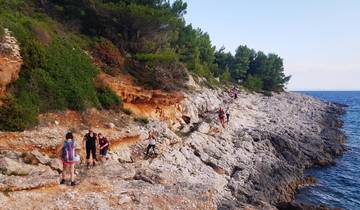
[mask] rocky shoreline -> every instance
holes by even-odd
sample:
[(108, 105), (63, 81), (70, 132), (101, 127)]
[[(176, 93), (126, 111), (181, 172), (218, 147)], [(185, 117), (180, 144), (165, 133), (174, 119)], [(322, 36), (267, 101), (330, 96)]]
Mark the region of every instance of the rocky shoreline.
[[(232, 196), (236, 198), (236, 202), (226, 199), (222, 200), (220, 209), (229, 209), (242, 206), (237, 202), (249, 203), (258, 206), (258, 201), (265, 201), (276, 207), (281, 207), (285, 203), (291, 203), (294, 197), (294, 194), (299, 186), (307, 183), (307, 179), (303, 175), (305, 169), (316, 166), (323, 166), (335, 163), (334, 158), (342, 154), (344, 150), (344, 143), (346, 138), (340, 129), (342, 125), (340, 118), (344, 111), (344, 107), (338, 104), (324, 103), (305, 96), (299, 97), (306, 102), (319, 103), (320, 107), (309, 105), (301, 106), (298, 96), (286, 93), (281, 96), (288, 96), (293, 102), (287, 101), (289, 105), (293, 104), (300, 105), (300, 110), (294, 113), (296, 118), (304, 114), (305, 118), (304, 122), (292, 121), (291, 118), (281, 118), (282, 114), (276, 115), (276, 111), (272, 110), (267, 113), (272, 113), (269, 122), (271, 124), (286, 123), (290, 123), (290, 126), (285, 124), (280, 124), (280, 126), (260, 125), (247, 131), (251, 141), (259, 143), (264, 142), (269, 149), (273, 149), (272, 155), (275, 155), (277, 164), (275, 165), (260, 164), (255, 166), (260, 173), (250, 177), (250, 187), (253, 191), (244, 191), (244, 185), (237, 186), (237, 179), (234, 175), (239, 168), (236, 166), (232, 173), (231, 179), (228, 186), (232, 192)], [(311, 206), (301, 205), (306, 209), (311, 209)], [(277, 106), (272, 105), (270, 109)], [(314, 206), (313, 209), (319, 209)], [(270, 103), (273, 99), (269, 99)], [(266, 112), (269, 109), (265, 108)]]
[[(295, 93), (287, 93), (275, 94), (271, 97), (241, 92), (236, 100), (221, 90), (212, 90), (199, 87), (193, 91), (186, 93), (185, 98), (177, 108), (179, 119), (170, 122), (153, 120), (147, 125), (132, 122), (122, 114), (93, 111), (82, 116), (75, 114), (61, 113), (50, 118), (56, 119), (55, 123), (43, 119), (40, 126), (33, 130), (20, 133), (0, 133), (1, 150), (0, 159), (0, 191), (0, 203), (3, 209), (67, 209), (74, 208), (97, 209), (316, 209), (321, 208), (292, 203), (296, 191), (300, 185), (314, 183), (313, 179), (304, 177), (304, 170), (310, 167), (333, 164), (335, 156), (343, 154), (345, 137), (340, 129), (342, 125), (340, 118), (344, 111), (343, 107), (336, 104), (326, 103), (314, 98)], [(80, 184), (74, 188), (57, 185), (59, 166), (53, 156), (52, 149), (62, 141), (63, 133), (72, 128), (79, 140), (88, 126), (93, 126), (97, 132), (101, 132), (109, 137), (113, 145), (109, 161), (88, 171), (80, 165), (79, 176)], [(159, 132), (158, 152), (157, 158), (144, 159), (143, 152), (147, 145), (145, 138), (148, 131), (155, 129)], [(231, 113), (230, 120), (224, 129), (218, 122), (216, 111), (220, 106), (228, 107)], [(60, 115), (65, 115), (66, 122), (61, 120)], [(38, 151), (34, 154), (35, 144)], [(91, 125), (87, 122), (98, 122)], [(104, 119), (94, 121), (93, 118)], [(117, 119), (123, 119), (122, 124)], [(11, 136), (11, 141), (5, 141)]]
[[(328, 103), (329, 107), (323, 116), (323, 122), (324, 128), (321, 134), (321, 138), (325, 140), (325, 149), (323, 154), (319, 157), (312, 159), (312, 165), (306, 165), (305, 168), (317, 167), (321, 167), (336, 164), (335, 158), (342, 155), (346, 149), (345, 146), (346, 137), (341, 130), (344, 122), (339, 118), (346, 113), (345, 112), (346, 105), (334, 103)], [(304, 209), (309, 210), (328, 210), (332, 209), (324, 205), (312, 205), (294, 202), (295, 201), (289, 202), (283, 202), (276, 205), (278, 209), (283, 210), (300, 210)], [(301, 183), (297, 183), (296, 189), (301, 186), (306, 185), (316, 184), (317, 180), (313, 177), (306, 177)]]

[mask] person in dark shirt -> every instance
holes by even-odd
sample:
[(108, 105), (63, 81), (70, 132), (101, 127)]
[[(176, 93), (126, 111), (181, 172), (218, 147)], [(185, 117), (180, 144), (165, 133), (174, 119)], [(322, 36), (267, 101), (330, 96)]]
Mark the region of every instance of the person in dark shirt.
[[(96, 133), (93, 132), (92, 129), (89, 129), (89, 131), (84, 137), (83, 142), (86, 152), (87, 167), (89, 168), (92, 160), (92, 165), (95, 166), (96, 164), (96, 143), (97, 137)], [(91, 161), (90, 160), (90, 154), (92, 157)]]
[(102, 161), (105, 159), (107, 159), (107, 154), (109, 146), (109, 142), (105, 136), (104, 136), (100, 133), (98, 134), (99, 144), (100, 150), (100, 154)]

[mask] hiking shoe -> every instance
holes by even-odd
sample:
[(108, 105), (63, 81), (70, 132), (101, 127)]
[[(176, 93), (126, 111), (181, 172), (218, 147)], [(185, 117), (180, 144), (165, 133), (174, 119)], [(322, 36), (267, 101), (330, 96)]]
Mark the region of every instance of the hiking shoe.
[(71, 184), (71, 186), (75, 186), (76, 185), (75, 181), (72, 181)]
[(60, 186), (61, 185), (65, 184), (65, 180), (63, 178), (60, 182)]

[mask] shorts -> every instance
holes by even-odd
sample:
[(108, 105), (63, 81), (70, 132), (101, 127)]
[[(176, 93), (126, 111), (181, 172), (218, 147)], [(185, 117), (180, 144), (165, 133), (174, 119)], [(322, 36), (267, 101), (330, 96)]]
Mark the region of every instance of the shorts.
[(63, 166), (70, 166), (75, 165), (75, 162), (64, 162), (63, 160)]
[(101, 149), (100, 151), (100, 155), (105, 157), (106, 155), (107, 157), (107, 153), (108, 149)]

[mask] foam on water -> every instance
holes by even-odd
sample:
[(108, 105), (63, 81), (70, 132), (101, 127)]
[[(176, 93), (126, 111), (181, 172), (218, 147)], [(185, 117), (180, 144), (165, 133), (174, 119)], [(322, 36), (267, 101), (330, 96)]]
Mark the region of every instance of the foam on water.
[(344, 123), (343, 130), (348, 137), (346, 145), (347, 146), (347, 150), (344, 155), (336, 160), (336, 165), (319, 168), (309, 169), (306, 174), (317, 178), (319, 182), (318, 184), (300, 189), (296, 196), (296, 200), (304, 203), (313, 204), (324, 204), (331, 207), (337, 207), (345, 209), (360, 209), (360, 165), (359, 167), (360, 159), (360, 92), (302, 92), (305, 94), (317, 97), (323, 100), (336, 102), (348, 105), (347, 112), (343, 117)]

